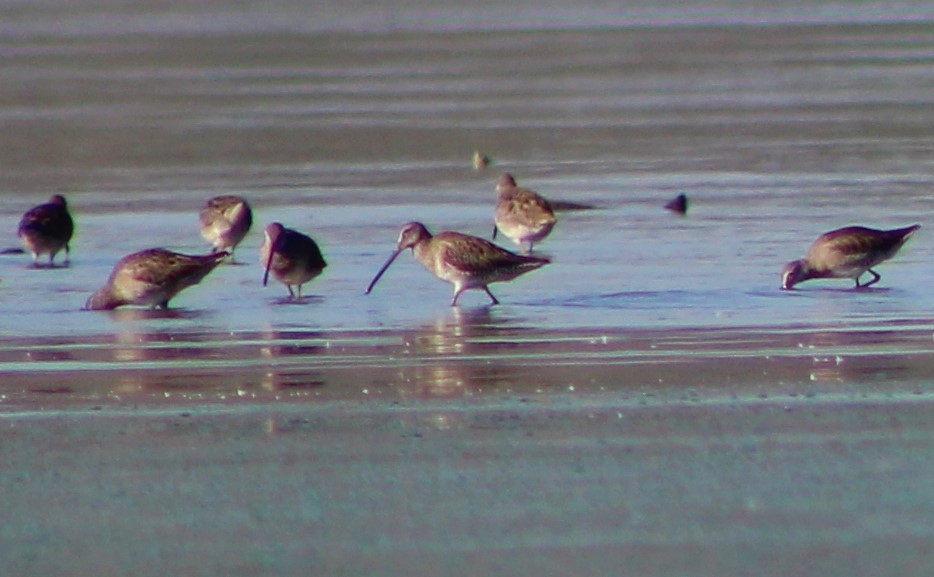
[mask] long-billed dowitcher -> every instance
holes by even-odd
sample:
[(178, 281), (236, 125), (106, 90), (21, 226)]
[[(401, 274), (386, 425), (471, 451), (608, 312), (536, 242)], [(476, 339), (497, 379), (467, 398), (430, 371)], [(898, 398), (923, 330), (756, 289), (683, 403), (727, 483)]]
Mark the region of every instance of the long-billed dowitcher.
[(230, 195), (221, 195), (209, 199), (199, 212), (200, 230), (201, 236), (211, 244), (213, 252), (227, 251), (232, 254), (237, 245), (243, 240), (252, 225), (252, 213), (251, 208), (247, 201), (240, 196)]
[(499, 195), (495, 212), (495, 225), (492, 238), (496, 238), (497, 231), (501, 232), (519, 246), (521, 252), (527, 254), (532, 252), (533, 244), (543, 239), (550, 233), (556, 222), (556, 218), (552, 207), (547, 200), (529, 189), (517, 186), (514, 177), (506, 172), (498, 179), (496, 188)]
[(308, 236), (292, 229), (286, 228), (279, 222), (273, 222), (266, 227), (264, 241), (260, 250), (261, 263), (264, 267), (263, 286), (267, 284), (270, 271), (279, 282), (286, 285), (291, 297), (296, 298), (292, 287), (297, 285), (297, 298), (301, 300), (302, 285), (321, 274), (327, 265), (317, 244)]
[[(921, 225), (914, 225), (908, 227), (890, 230), (879, 230), (858, 226), (849, 226), (828, 232), (815, 239), (804, 258), (787, 263), (782, 270), (782, 288), (786, 290), (803, 281), (818, 278), (850, 278), (855, 280), (856, 288), (866, 288), (878, 282), (881, 277), (871, 268), (895, 255), (912, 233), (919, 229)], [(868, 283), (860, 284), (859, 279), (864, 272), (869, 272), (873, 277)]]
[(483, 289), (495, 305), (500, 303), (487, 287), (489, 283), (509, 281), (524, 273), (534, 270), (550, 262), (548, 259), (515, 254), (481, 238), (456, 232), (442, 232), (433, 236), (421, 222), (410, 222), (403, 227), (399, 235), (396, 249), (377, 273), (366, 290), (366, 295), (371, 292), (376, 283), (396, 258), (406, 249), (411, 248), (415, 257), (424, 267), (438, 278), (455, 285), (451, 306), (455, 306), (461, 293), (469, 289)]
[(186, 288), (197, 284), (218, 265), (217, 264), (229, 253), (221, 252), (205, 255), (187, 255), (159, 248), (154, 248), (133, 253), (120, 259), (115, 265), (112, 272), (105, 285), (88, 299), (85, 308), (89, 310), (108, 310), (127, 305), (146, 305), (156, 308), (167, 308), (169, 300)]
[(47, 253), (49, 257), (49, 266), (54, 266), (54, 258), (59, 251), (65, 249), (65, 264), (69, 263), (69, 243), (74, 231), (74, 224), (63, 195), (55, 194), (47, 202), (32, 208), (24, 214), (19, 224), (17, 233), (26, 249), (33, 255), (34, 265), (39, 266), (39, 256)]

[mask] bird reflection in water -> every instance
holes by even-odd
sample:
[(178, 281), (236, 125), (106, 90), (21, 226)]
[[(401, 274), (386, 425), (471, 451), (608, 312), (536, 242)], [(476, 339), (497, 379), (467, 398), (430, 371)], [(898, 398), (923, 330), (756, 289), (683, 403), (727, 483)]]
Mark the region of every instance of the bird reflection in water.
[(308, 332), (282, 331), (267, 327), (260, 335), (260, 357), (266, 361), (289, 360), (280, 367), (275, 363), (265, 363), (260, 384), (262, 389), (272, 392), (288, 391), (292, 394), (306, 393), (311, 390), (321, 388), (326, 384), (321, 370), (307, 370), (307, 363), (301, 362), (303, 357), (319, 356), (328, 350), (327, 346), (321, 343), (327, 339), (322, 333)]
[(492, 363), (474, 358), (482, 352), (484, 338), (498, 334), (497, 323), (489, 307), (478, 309), (464, 310), (455, 308), (438, 317), (433, 324), (403, 335), (407, 355), (421, 361), (405, 365), (400, 370), (400, 379), (397, 386), (400, 396), (422, 398), (458, 398), (479, 393), (485, 387), (495, 386), (507, 380), (507, 370), (501, 363)]
[(472, 339), (490, 336), (496, 333), (495, 322), (489, 306), (478, 309), (463, 310), (459, 308), (454, 308), (437, 317), (434, 323), (411, 332), (405, 335), (405, 345), (415, 351), (438, 354), (461, 354), (469, 351)]
[[(231, 343), (214, 333), (180, 333), (170, 329), (153, 330), (151, 325), (126, 322), (114, 335), (114, 342), (105, 350), (118, 376), (114, 394), (155, 393), (168, 397), (177, 393), (198, 399), (208, 395), (222, 399), (249, 388), (251, 377), (248, 371), (232, 371), (222, 366), (212, 366), (230, 355), (237, 356), (241, 354)], [(110, 313), (127, 321), (173, 318), (186, 313), (180, 311), (141, 309), (119, 309)]]
[[(491, 337), (502, 336), (503, 320), (494, 316), (490, 307), (479, 309), (464, 310), (456, 308), (437, 318), (434, 323), (405, 335), (406, 354), (412, 361), (402, 365), (393, 386), (401, 399), (426, 400), (462, 399), (495, 391), (505, 392), (518, 376), (513, 365), (488, 359), (491, 352), (488, 345)], [(397, 421), (407, 431), (407, 435), (418, 437), (429, 431), (455, 431), (470, 428), (472, 421), (462, 410), (438, 408), (438, 410), (406, 412), (400, 414)]]
[(802, 342), (799, 346), (805, 348), (812, 361), (812, 365), (809, 371), (809, 381), (824, 384), (864, 380), (904, 369), (900, 361), (901, 357), (897, 355), (879, 357), (875, 355), (868, 356), (864, 354), (867, 349), (878, 353), (880, 347), (892, 344), (893, 332), (885, 331), (827, 331), (813, 333), (806, 342)]

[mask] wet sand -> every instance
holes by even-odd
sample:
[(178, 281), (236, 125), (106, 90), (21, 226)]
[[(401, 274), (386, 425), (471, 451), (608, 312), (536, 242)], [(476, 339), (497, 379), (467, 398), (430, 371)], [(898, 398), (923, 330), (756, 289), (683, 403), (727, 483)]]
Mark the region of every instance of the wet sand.
[[(0, 21), (0, 128), (0, 230), (14, 231), (21, 212), (57, 191), (67, 196), (79, 223), (69, 268), (35, 271), (21, 253), (0, 256), (0, 575), (703, 575), (928, 576), (934, 571), (934, 293), (930, 292), (933, 99), (929, 84), (934, 42), (927, 3), (852, 8), (724, 4), (700, 12), (665, 3), (628, 4), (623, 14), (597, 4), (576, 10), (511, 3), (508, 12), (440, 3), (432, 14), (405, 2), (387, 12), (342, 5), (311, 19), (303, 3), (279, 2), (275, 11), (217, 2), (204, 9), (127, 6), (106, 0), (75, 11), (25, 3)], [(284, 286), (261, 286), (256, 227), (232, 264), (180, 295), (169, 312), (79, 310), (122, 254), (150, 246), (206, 252), (195, 228), (197, 209), (209, 195), (247, 194), (260, 224), (277, 219), (313, 235), (331, 265), (300, 304), (287, 301)], [(550, 198), (594, 208), (561, 212), (554, 234), (538, 246), (554, 264), (495, 290), (503, 305), (488, 308), (482, 295), (466, 293), (458, 310), (447, 307), (451, 291), (404, 255), (369, 297), (361, 294), (407, 220), (487, 236), (492, 226), (493, 181), (503, 169)], [(777, 290), (779, 269), (825, 230), (855, 222), (881, 226), (924, 225), (871, 290), (851, 291), (848, 281), (815, 282), (790, 293)], [(662, 205), (682, 191), (692, 200), (686, 217), (669, 214)], [(477, 173), (469, 164), (475, 147), (494, 156), (494, 167)]]
[(14, 575), (166, 575), (284, 575), (331, 574), (414, 575), (538, 574), (745, 575), (753, 566), (760, 575), (926, 575), (931, 563), (931, 393), (925, 401), (896, 395), (820, 400), (796, 398), (757, 401), (626, 403), (614, 395), (550, 395), (547, 400), (496, 396), (470, 400), (285, 404), (252, 403), (235, 407), (174, 407), (68, 412), (4, 419), (4, 573)]
[[(443, 325), (432, 330), (344, 334), (294, 333), (243, 335), (235, 344), (209, 336), (118, 343), (90, 341), (64, 366), (50, 358), (55, 374), (26, 369), (6, 376), (0, 423), (4, 519), (0, 537), (5, 575), (257, 575), (356, 574), (389, 575), (638, 574), (745, 575), (754, 566), (757, 575), (926, 575), (934, 560), (931, 489), (934, 484), (934, 391), (930, 377), (934, 362), (930, 330), (902, 326), (895, 336), (888, 325), (845, 331), (820, 328), (546, 333), (466, 326), (459, 332)], [(4, 366), (15, 369), (24, 352), (11, 345), (4, 353)]]

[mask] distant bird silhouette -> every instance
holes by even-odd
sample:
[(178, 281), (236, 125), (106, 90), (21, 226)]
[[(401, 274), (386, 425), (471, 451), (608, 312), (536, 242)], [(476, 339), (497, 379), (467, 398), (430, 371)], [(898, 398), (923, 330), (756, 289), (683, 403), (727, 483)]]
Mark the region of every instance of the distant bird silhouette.
[(495, 211), (495, 226), (493, 232), (494, 240), (498, 230), (515, 242), (523, 253), (531, 253), (534, 243), (544, 239), (552, 230), (557, 220), (552, 207), (547, 200), (529, 189), (517, 186), (514, 177), (508, 173), (504, 173), (497, 182), (498, 199)]
[(184, 289), (199, 283), (205, 276), (209, 274), (228, 253), (222, 252), (205, 255), (186, 255), (159, 248), (154, 248), (133, 253), (122, 258), (115, 265), (105, 285), (88, 299), (85, 308), (89, 310), (108, 310), (127, 305), (149, 306), (153, 308), (168, 308), (168, 301)]
[(688, 207), (688, 200), (685, 194), (681, 193), (663, 207), (669, 210), (683, 215), (687, 213)]
[(243, 239), (252, 226), (252, 213), (250, 205), (241, 197), (233, 195), (221, 195), (209, 199), (199, 212), (200, 230), (201, 236), (211, 244), (213, 252), (227, 251), (233, 254), (234, 249)]
[(475, 150), (472, 159), (473, 166), (475, 170), (482, 170), (492, 164), (492, 161), (490, 157), (486, 155), (481, 153), (479, 150)]
[(488, 284), (508, 281), (550, 263), (548, 259), (515, 254), (484, 239), (456, 232), (443, 232), (433, 236), (421, 222), (410, 222), (403, 227), (398, 238), (396, 249), (377, 273), (366, 290), (366, 294), (370, 293), (379, 279), (401, 252), (411, 248), (416, 259), (430, 272), (438, 278), (455, 285), (451, 306), (455, 306), (461, 293), (469, 289), (483, 289), (495, 305), (500, 303), (489, 289)]
[[(815, 239), (804, 258), (787, 263), (782, 269), (782, 288), (787, 290), (806, 280), (820, 278), (854, 278), (856, 288), (866, 288), (878, 282), (881, 276), (871, 268), (894, 256), (912, 234), (919, 229), (921, 225), (913, 225), (908, 227), (890, 230), (879, 230), (858, 226), (849, 226), (828, 232)], [(873, 277), (868, 283), (860, 284), (859, 279), (864, 272), (869, 272)]]
[(74, 224), (65, 199), (62, 195), (56, 194), (51, 197), (48, 202), (32, 208), (24, 214), (19, 224), (17, 233), (26, 249), (33, 255), (34, 265), (39, 267), (39, 257), (43, 254), (49, 254), (49, 266), (54, 266), (54, 259), (58, 251), (65, 250), (65, 265), (69, 262), (70, 243), (74, 230)]
[(286, 285), (291, 297), (296, 298), (293, 286), (297, 286), (297, 299), (301, 299), (302, 285), (320, 275), (327, 265), (317, 244), (310, 237), (292, 229), (286, 228), (280, 223), (275, 222), (268, 225), (265, 230), (265, 238), (260, 250), (261, 263), (264, 267), (263, 286), (267, 284), (270, 272), (280, 282)]

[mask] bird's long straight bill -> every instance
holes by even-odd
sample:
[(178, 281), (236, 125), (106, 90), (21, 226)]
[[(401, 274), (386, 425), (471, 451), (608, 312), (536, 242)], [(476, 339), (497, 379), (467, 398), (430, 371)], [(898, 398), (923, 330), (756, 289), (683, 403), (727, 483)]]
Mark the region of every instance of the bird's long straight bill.
[(263, 286), (267, 286), (269, 273), (273, 259), (274, 259), (279, 239), (277, 237), (276, 242), (272, 243), (271, 244), (268, 257), (265, 265), (265, 269), (263, 279)]
[(381, 268), (379, 270), (367, 288), (364, 294), (369, 294), (377, 282), (402, 251), (400, 250), (395, 250)]

